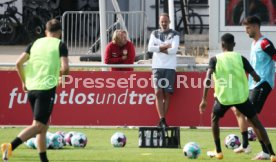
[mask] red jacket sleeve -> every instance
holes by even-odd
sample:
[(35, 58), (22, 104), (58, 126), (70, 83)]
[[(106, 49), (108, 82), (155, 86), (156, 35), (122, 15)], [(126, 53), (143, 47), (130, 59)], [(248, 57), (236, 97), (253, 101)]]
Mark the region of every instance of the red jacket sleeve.
[(132, 42), (128, 41), (127, 46), (128, 53), (127, 58), (123, 63), (126, 64), (133, 64), (135, 60), (135, 48)]
[(112, 57), (112, 47), (113, 45), (111, 41), (107, 46), (105, 52), (104, 60), (105, 64), (118, 64), (122, 63), (123, 59), (122, 61), (122, 57), (115, 57), (117, 58)]

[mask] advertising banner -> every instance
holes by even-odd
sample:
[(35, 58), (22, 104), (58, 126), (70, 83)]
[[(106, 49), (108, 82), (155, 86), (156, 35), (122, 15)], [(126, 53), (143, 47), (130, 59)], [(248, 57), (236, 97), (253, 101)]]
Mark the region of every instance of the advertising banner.
[[(159, 121), (155, 104), (155, 100), (154, 87), (152, 83), (151, 72), (106, 72), (76, 71), (70, 73), (70, 75), (65, 77), (65, 83), (57, 89), (54, 108), (50, 121), (50, 125), (97, 126), (156, 126)], [(167, 119), (167, 123), (172, 126), (210, 126), (211, 112), (213, 104), (213, 90), (210, 91), (208, 101), (208, 107), (206, 111), (203, 115), (199, 115), (199, 104), (201, 100), (203, 87), (204, 83), (205, 73), (193, 72), (178, 72), (175, 85), (175, 91), (171, 97)], [(27, 93), (23, 92), (19, 78), (15, 71), (0, 71), (1, 78), (0, 105), (0, 125), (29, 125), (32, 121), (32, 114), (28, 99)], [(263, 111), (260, 116), (260, 118), (265, 126), (276, 127), (276, 112), (272, 111), (274, 104), (273, 99), (276, 95), (273, 90), (270, 95)], [(232, 111), (230, 110), (221, 121), (221, 126), (238, 126)]]

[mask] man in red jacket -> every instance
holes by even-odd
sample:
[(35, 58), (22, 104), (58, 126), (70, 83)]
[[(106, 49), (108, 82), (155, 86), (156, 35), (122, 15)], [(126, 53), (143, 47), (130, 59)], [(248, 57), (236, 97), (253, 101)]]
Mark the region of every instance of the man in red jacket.
[[(115, 30), (113, 34), (112, 41), (107, 45), (105, 53), (105, 60), (104, 60), (106, 64), (133, 64), (135, 59), (135, 49), (133, 43), (128, 40), (127, 39), (127, 32), (124, 30), (120, 30)], [(111, 68), (111, 71), (133, 71), (133, 68)]]

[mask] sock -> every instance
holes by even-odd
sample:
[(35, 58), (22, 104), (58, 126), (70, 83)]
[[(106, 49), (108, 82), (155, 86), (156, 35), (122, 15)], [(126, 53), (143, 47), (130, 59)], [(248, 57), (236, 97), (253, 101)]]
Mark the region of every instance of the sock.
[(248, 139), (248, 131), (245, 131), (241, 133), (242, 135), (242, 139), (243, 141), (242, 146), (243, 148), (247, 148), (248, 144), (249, 146)]
[(275, 154), (272, 148), (272, 146), (273, 145), (269, 144), (267, 145), (266, 145), (270, 155), (274, 155), (275, 157)]
[[(266, 146), (263, 142), (264, 141), (259, 141), (261, 145), (263, 152), (267, 153), (268, 155), (269, 153), (269, 152)], [(271, 147), (271, 144), (270, 145)]]
[(47, 158), (47, 156), (46, 152), (41, 152), (43, 153), (39, 153), (39, 155), (41, 162), (49, 162)]
[(216, 140), (215, 139), (216, 151), (218, 153), (222, 152), (221, 148), (220, 139)]
[(11, 143), (12, 147), (12, 150), (15, 150), (18, 146), (22, 144), (24, 142), (18, 137), (16, 137)]

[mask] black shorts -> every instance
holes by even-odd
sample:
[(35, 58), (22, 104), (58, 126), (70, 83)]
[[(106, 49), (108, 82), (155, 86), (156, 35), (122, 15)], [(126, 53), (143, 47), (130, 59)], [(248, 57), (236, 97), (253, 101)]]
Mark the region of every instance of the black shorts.
[(165, 92), (172, 93), (174, 92), (174, 84), (176, 76), (176, 73), (174, 69), (167, 69), (155, 68), (153, 69), (152, 70), (153, 78), (154, 88), (157, 89), (161, 88), (165, 90)]
[(38, 121), (46, 125), (47, 125), (49, 119), (52, 112), (53, 107), (55, 98), (55, 94), (56, 88), (53, 88), (49, 90), (32, 90), (28, 92), (28, 98), (32, 109), (33, 115), (34, 120)]
[(249, 119), (256, 115), (255, 109), (254, 109), (252, 104), (251, 104), (249, 100), (248, 100), (243, 103), (234, 105), (223, 105), (219, 102), (217, 98), (216, 97), (215, 102), (213, 108), (213, 114), (215, 114), (215, 115), (220, 117), (221, 118), (222, 118), (229, 108), (233, 107), (233, 106), (237, 109), (245, 116), (249, 118)]
[(267, 83), (266, 81), (262, 83), (253, 89), (251, 90), (250, 91), (249, 99), (251, 103), (252, 103), (254, 107), (256, 112), (259, 114), (261, 111), (263, 107), (268, 96), (272, 90), (272, 89), (268, 82)]

